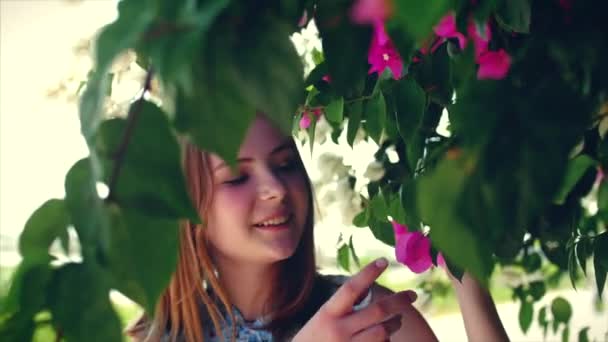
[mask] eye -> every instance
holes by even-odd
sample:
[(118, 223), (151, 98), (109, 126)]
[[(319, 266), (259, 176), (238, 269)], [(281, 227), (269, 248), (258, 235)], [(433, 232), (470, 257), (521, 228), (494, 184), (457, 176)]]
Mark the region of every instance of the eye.
[(289, 159), (287, 159), (281, 162), (277, 165), (277, 169), (280, 171), (293, 171), (297, 169), (298, 167), (298, 165), (294, 157)]
[(246, 175), (239, 175), (238, 177), (231, 179), (222, 183), (232, 185), (239, 185), (244, 183), (248, 180), (248, 176)]

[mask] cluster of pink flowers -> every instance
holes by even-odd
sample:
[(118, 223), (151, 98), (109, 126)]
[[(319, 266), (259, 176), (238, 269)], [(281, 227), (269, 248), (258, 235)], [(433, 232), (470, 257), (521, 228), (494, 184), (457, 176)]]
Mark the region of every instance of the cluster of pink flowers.
[(391, 40), (386, 31), (384, 22), (390, 17), (392, 10), (390, 2), (385, 0), (360, 0), (356, 2), (351, 11), (351, 18), (355, 23), (372, 25), (373, 30), (372, 39), (368, 53), (368, 62), (371, 66), (368, 72), (370, 74), (374, 72), (380, 74), (388, 67), (391, 71), (394, 79), (400, 79), (403, 75), (403, 61), (394, 44)]
[(299, 122), (299, 126), (301, 129), (305, 129), (309, 128), (311, 124), (313, 119), (316, 121), (320, 118), (322, 114), (322, 110), (319, 108), (315, 108), (310, 110), (305, 110), (302, 114), (302, 116)]
[[(358, 0), (351, 10), (351, 18), (355, 23), (372, 25), (373, 29), (372, 39), (368, 53), (368, 61), (371, 66), (369, 70), (370, 74), (374, 72), (382, 73), (386, 68), (390, 69), (395, 79), (403, 77), (403, 62), (397, 50), (386, 31), (384, 22), (390, 17), (392, 10), (391, 2), (387, 0)], [(511, 58), (503, 48), (497, 51), (489, 51), (488, 46), (491, 36), (490, 26), (486, 23), (481, 33), (476, 24), (471, 19), (466, 32), (474, 45), (476, 62), (479, 66), (477, 75), (478, 79), (501, 79), (506, 76), (511, 64)], [(463, 34), (457, 31), (454, 14), (450, 13), (443, 18), (434, 29), (435, 34), (441, 38), (431, 48), (431, 53), (449, 38), (456, 38), (461, 49), (465, 48), (468, 38)], [(426, 53), (427, 49), (423, 48), (421, 52)]]
[[(431, 254), (431, 243), (428, 237), (421, 232), (417, 231), (410, 232), (406, 226), (394, 221), (392, 223), (395, 236), (395, 253), (397, 261), (408, 267), (413, 273), (422, 273), (434, 266)], [(437, 264), (441, 266), (445, 266), (445, 261), (441, 253), (438, 253), (437, 258)]]
[[(496, 51), (490, 51), (488, 47), (492, 35), (490, 25), (486, 22), (481, 29), (471, 20), (467, 27), (467, 33), (469, 38), (473, 41), (475, 58), (476, 62), (479, 66), (477, 75), (478, 79), (503, 79), (507, 74), (511, 64), (511, 58), (503, 48)], [(444, 17), (434, 29), (435, 34), (441, 38), (431, 49), (432, 52), (440, 44), (449, 38), (457, 38), (460, 49), (464, 49), (467, 43), (467, 38), (461, 33), (457, 31), (454, 13), (450, 13)]]

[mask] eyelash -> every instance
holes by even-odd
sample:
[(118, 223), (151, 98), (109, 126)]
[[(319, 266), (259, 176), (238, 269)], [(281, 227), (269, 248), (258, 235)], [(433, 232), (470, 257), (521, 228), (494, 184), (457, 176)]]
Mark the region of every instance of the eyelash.
[[(297, 169), (297, 163), (293, 160), (287, 160), (276, 167), (277, 170), (281, 172), (291, 172)], [(243, 184), (248, 180), (249, 176), (247, 175), (242, 175), (236, 178), (223, 182), (228, 185), (235, 186)]]

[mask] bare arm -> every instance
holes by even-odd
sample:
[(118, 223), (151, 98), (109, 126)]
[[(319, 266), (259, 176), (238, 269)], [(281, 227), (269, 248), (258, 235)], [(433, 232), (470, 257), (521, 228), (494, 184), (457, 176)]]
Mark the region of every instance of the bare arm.
[[(410, 305), (407, 309), (401, 312), (401, 325), (400, 329), (391, 335), (391, 341), (414, 341), (418, 342), (431, 341), (439, 341), (424, 318), (416, 308)], [(394, 292), (382, 286), (375, 284), (372, 288), (372, 303), (383, 298), (392, 295)]]
[(488, 291), (484, 288), (471, 276), (465, 273), (462, 279), (462, 283), (450, 275), (451, 280), (456, 293), (463, 318), (466, 332), (470, 342), (501, 341), (509, 341), (508, 336), (501, 322), (492, 299)]

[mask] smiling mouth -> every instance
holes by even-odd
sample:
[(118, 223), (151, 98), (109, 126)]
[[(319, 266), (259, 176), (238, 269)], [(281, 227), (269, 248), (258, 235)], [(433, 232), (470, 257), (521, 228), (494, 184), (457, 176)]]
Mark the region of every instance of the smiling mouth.
[(287, 225), (290, 221), (292, 216), (290, 215), (284, 215), (286, 216), (281, 216), (270, 219), (256, 224), (254, 224), (254, 227), (263, 229), (282, 228), (287, 226)]

